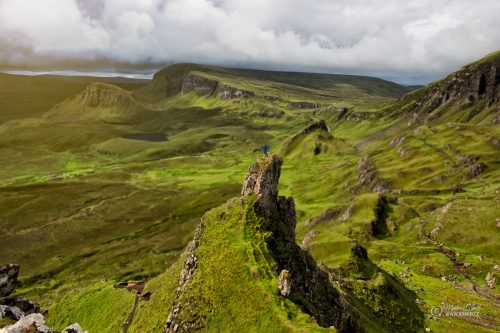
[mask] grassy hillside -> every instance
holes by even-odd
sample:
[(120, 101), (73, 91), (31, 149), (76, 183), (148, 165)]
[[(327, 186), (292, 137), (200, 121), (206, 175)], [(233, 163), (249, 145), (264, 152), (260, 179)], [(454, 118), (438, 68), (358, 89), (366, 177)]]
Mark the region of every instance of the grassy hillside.
[[(353, 239), (368, 249), (368, 257), (392, 278), (417, 294), (419, 306), (425, 315), (425, 326), (437, 332), (491, 332), (498, 328), (498, 286), (491, 280), (499, 278), (498, 218), (500, 129), (496, 125), (498, 82), (480, 94), (481, 73), (496, 67), (498, 54), (467, 67), (474, 79), (458, 90), (444, 81), (397, 98), (405, 89), (378, 79), (313, 74), (234, 70), (188, 65), (174, 66), (158, 73), (150, 84), (138, 90), (135, 82), (114, 87), (104, 83), (76, 89), (77, 84), (42, 85), (24, 89), (33, 99), (19, 99), (13, 94), (22, 90), (20, 84), (9, 97), (19, 102), (17, 109), (0, 106), (6, 121), (0, 125), (0, 186), (0, 262), (17, 262), (22, 266), (19, 294), (29, 296), (51, 309), (49, 319), (57, 328), (76, 320), (91, 332), (117, 331), (133, 306), (134, 295), (111, 286), (124, 280), (146, 280), (147, 289), (154, 292), (149, 301), (141, 301), (129, 331), (156, 332), (165, 324), (177, 287), (185, 247), (191, 239), (202, 214), (239, 195), (247, 166), (259, 156), (259, 146), (268, 143), (285, 158), (279, 193), (294, 197), (297, 209), (297, 242), (335, 277), (348, 267)], [(214, 318), (232, 318), (242, 325), (259, 313), (273, 314), (279, 320), (269, 324), (270, 317), (262, 316), (262, 325), (276, 325), (276, 329), (319, 330), (315, 323), (293, 305), (276, 300), (268, 286), (275, 283), (276, 275), (255, 283), (242, 256), (249, 245), (235, 220), (223, 220), (232, 237), (216, 236), (223, 230), (213, 229), (214, 245), (205, 249), (217, 258), (235, 257), (242, 272), (226, 266), (228, 276), (241, 274), (247, 290), (264, 302), (255, 305), (249, 295), (248, 313), (236, 309), (216, 308)], [(468, 307), (479, 309), (479, 316), (441, 317), (430, 312), (434, 306)], [(424, 102), (453, 91), (448, 102), (430, 110)], [(375, 285), (352, 280), (358, 298)], [(196, 90), (182, 90), (182, 83), (189, 73), (200, 78), (194, 80)], [(319, 128), (303, 131), (323, 119), (330, 131)], [(376, 296), (372, 311), (388, 307)], [(477, 93), (472, 104), (463, 104), (469, 94)], [(232, 322), (221, 319), (218, 326), (228, 328)], [(205, 293), (202, 280), (193, 292)], [(210, 290), (214, 297), (235, 297)], [(27, 114), (16, 113), (30, 103)], [(230, 252), (216, 252), (221, 246)]]
[(44, 75), (35, 76), (19, 75), (0, 73), (0, 124), (10, 120), (29, 117), (39, 117), (42, 113), (47, 111), (56, 104), (73, 95), (83, 90), (85, 86), (92, 82), (104, 82), (116, 85), (126, 89), (135, 89), (147, 83), (147, 80), (131, 79), (119, 77), (108, 78), (102, 77), (92, 77)]

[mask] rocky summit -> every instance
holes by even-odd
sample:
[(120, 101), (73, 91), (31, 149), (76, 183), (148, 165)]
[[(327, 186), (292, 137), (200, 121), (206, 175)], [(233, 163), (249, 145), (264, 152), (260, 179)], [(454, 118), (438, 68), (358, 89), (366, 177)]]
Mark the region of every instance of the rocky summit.
[[(353, 266), (346, 268), (339, 274), (320, 268), (310, 254), (299, 247), (295, 239), (296, 213), (293, 199), (277, 195), (283, 160), (276, 155), (268, 155), (257, 159), (248, 169), (241, 192), (242, 197), (233, 199), (218, 209), (218, 213), (206, 214), (199, 226), (194, 239), (188, 248), (176, 291), (175, 301), (165, 326), (165, 332), (187, 332), (201, 329), (214, 330), (214, 314), (191, 303), (196, 302), (192, 295), (192, 288), (214, 288), (212, 277), (221, 282), (230, 281), (224, 288), (231, 289), (236, 288), (246, 280), (245, 275), (251, 273), (256, 284), (271, 282), (271, 288), (266, 291), (270, 297), (280, 302), (287, 300), (296, 306), (298, 311), (313, 318), (320, 327), (333, 328), (340, 332), (360, 332), (375, 328), (419, 332), (423, 326), (422, 314), (416, 305), (410, 301), (416, 297), (369, 260), (366, 249), (355, 243), (353, 249)], [(199, 249), (209, 246), (211, 229), (216, 229), (223, 234), (219, 236), (231, 239), (231, 234), (242, 230), (246, 242), (258, 245), (260, 254), (253, 253), (250, 257), (243, 258), (243, 262), (228, 263), (250, 268), (253, 262), (258, 266), (252, 274), (252, 269), (244, 275), (231, 278), (225, 271), (209, 265), (210, 259), (203, 256), (206, 252)], [(354, 286), (358, 283), (366, 283), (373, 279), (379, 280), (379, 287), (373, 288), (366, 294), (358, 295)], [(393, 303), (391, 311), (381, 312), (367, 301), (372, 298), (380, 298)], [(218, 309), (221, 305), (215, 300), (206, 299), (208, 308)], [(235, 307), (244, 306), (243, 300), (235, 299), (231, 305)], [(259, 297), (251, 296), (253, 302), (266, 302)], [(228, 229), (224, 225), (228, 218), (234, 223)], [(240, 247), (237, 240), (232, 240), (229, 246)], [(228, 217), (228, 210), (234, 210), (233, 216)], [(204, 272), (199, 272), (202, 266), (206, 267)], [(223, 312), (217, 315), (230, 316)], [(254, 327), (261, 327), (257, 321)], [(239, 330), (245, 327), (234, 326)], [(273, 311), (284, 311), (278, 308)]]

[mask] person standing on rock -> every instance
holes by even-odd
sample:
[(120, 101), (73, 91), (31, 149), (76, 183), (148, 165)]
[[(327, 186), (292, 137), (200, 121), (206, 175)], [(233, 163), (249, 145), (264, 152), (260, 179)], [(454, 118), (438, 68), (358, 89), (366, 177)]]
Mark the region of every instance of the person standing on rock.
[(262, 150), (265, 156), (267, 156), (271, 147), (271, 145), (267, 144), (268, 145), (261, 146), (261, 150)]

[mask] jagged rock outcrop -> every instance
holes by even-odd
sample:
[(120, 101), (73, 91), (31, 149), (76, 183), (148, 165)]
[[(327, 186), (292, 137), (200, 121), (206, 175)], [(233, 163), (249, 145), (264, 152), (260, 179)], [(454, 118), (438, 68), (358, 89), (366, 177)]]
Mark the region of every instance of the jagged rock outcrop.
[(386, 181), (380, 178), (378, 171), (375, 166), (370, 160), (369, 156), (366, 155), (361, 158), (359, 165), (358, 172), (358, 178), (360, 182), (358, 189), (365, 188), (373, 192), (384, 193), (389, 190), (389, 186)]
[(308, 126), (288, 140), (285, 144), (285, 155), (287, 155), (297, 148), (296, 142), (302, 138), (316, 131), (317, 131), (318, 135), (315, 139), (314, 146), (309, 148), (307, 152), (311, 152), (315, 155), (328, 151), (328, 141), (334, 137), (331, 135), (330, 128), (324, 120), (320, 120), (314, 122)]
[[(460, 109), (465, 109), (471, 107), (477, 102), (484, 101), (482, 108), (487, 108), (500, 101), (500, 51), (481, 60), (463, 67), (458, 71), (450, 75), (444, 79), (434, 83), (423, 89), (416, 92), (404, 96), (399, 100), (404, 103), (412, 103), (410, 107), (406, 109), (406, 112), (412, 115), (411, 123), (417, 124), (427, 122), (437, 118), (441, 115), (433, 111), (444, 105), (454, 106)], [(483, 109), (479, 108), (468, 114), (467, 121), (476, 116)]]
[(228, 100), (241, 97), (243, 96), (247, 97), (256, 95), (252, 92), (247, 90), (236, 88), (226, 84), (224, 84), (216, 80), (213, 80), (194, 73), (189, 73), (183, 78), (181, 89), (181, 93), (185, 94), (186, 93), (193, 92), (200, 96), (216, 96), (222, 100)]
[(188, 332), (192, 330), (203, 328), (201, 321), (193, 320), (189, 322), (185, 322), (179, 315), (182, 309), (183, 303), (184, 303), (183, 294), (189, 287), (189, 283), (196, 272), (197, 264), (198, 259), (196, 255), (196, 250), (199, 245), (203, 231), (203, 220), (198, 226), (193, 239), (188, 245), (186, 258), (179, 278), (175, 301), (169, 314), (164, 329), (164, 333), (181, 332)]
[(331, 133), (329, 126), (326, 124), (325, 120), (320, 120), (318, 121), (313, 123), (299, 133), (298, 136), (302, 135), (306, 135), (311, 132), (315, 130), (323, 130), (329, 133)]
[(281, 170), (282, 160), (273, 155), (262, 159), (259, 159), (249, 167), (247, 175), (245, 179), (241, 194), (244, 197), (252, 194), (256, 194), (258, 206), (257, 208), (264, 216), (270, 216), (273, 210), (277, 209), (278, 187), (278, 183)]
[[(246, 315), (247, 309), (253, 316), (259, 315), (244, 306), (250, 302), (234, 299), (231, 308), (226, 308), (225, 300), (234, 296), (226, 294), (226, 290), (237, 290), (243, 286), (249, 287), (248, 277), (255, 280), (277, 281), (275, 297), (286, 297), (305, 313), (309, 314), (321, 327), (335, 327), (338, 332), (363, 332), (365, 327), (377, 328), (381, 331), (399, 331), (418, 332), (423, 326), (423, 316), (415, 306), (414, 295), (388, 276), (369, 260), (366, 249), (359, 245), (353, 248), (353, 258), (348, 264), (346, 270), (334, 274), (324, 265), (318, 266), (312, 256), (297, 245), (295, 237), (296, 213), (293, 199), (278, 195), (278, 184), (283, 160), (275, 155), (267, 155), (260, 158), (249, 167), (241, 192), (242, 199), (231, 199), (228, 203), (205, 214), (188, 249), (178, 282), (174, 301), (163, 332), (188, 332), (200, 330), (217, 330), (221, 317)], [(233, 253), (237, 267), (233, 267), (231, 258), (225, 258), (226, 253)], [(359, 287), (375, 289), (359, 296)], [(395, 302), (393, 297), (404, 297), (405, 301)], [(232, 310), (240, 307), (244, 309), (242, 314)], [(256, 302), (266, 302), (261, 294)], [(358, 296), (369, 304), (359, 302)], [(219, 274), (216, 280), (212, 274)]]
[(282, 160), (274, 154), (259, 159), (250, 167), (243, 186), (242, 193), (243, 197), (256, 196), (255, 209), (263, 219), (263, 225), (258, 227), (273, 233), (267, 240), (268, 246), (278, 266), (276, 270), (287, 273), (282, 273), (279, 289), (281, 294), (286, 293), (287, 297), (316, 319), (319, 325), (325, 327), (335, 326), (339, 332), (352, 332), (360, 330), (355, 317), (355, 312), (350, 306), (345, 298), (333, 287), (326, 272), (320, 269), (308, 252), (302, 250), (295, 242), (295, 227), (296, 223), (294, 199), (278, 196), (277, 188), (281, 170)]

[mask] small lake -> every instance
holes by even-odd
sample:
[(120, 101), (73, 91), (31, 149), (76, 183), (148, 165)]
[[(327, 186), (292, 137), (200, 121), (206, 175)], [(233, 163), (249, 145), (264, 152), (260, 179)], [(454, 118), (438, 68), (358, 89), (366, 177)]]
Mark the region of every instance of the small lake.
[(160, 142), (167, 141), (167, 137), (166, 136), (162, 134), (148, 133), (137, 133), (139, 134), (135, 134), (125, 135), (124, 138), (134, 140), (146, 141), (153, 142)]

